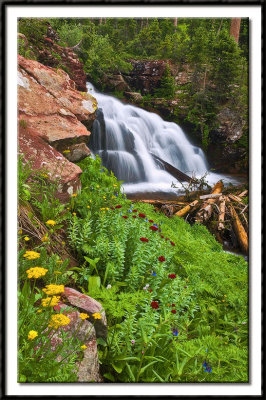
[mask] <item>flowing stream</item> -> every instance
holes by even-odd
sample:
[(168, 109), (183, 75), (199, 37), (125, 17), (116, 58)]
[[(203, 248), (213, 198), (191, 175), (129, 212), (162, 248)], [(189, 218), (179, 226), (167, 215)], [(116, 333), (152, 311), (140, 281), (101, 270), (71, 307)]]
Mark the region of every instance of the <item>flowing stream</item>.
[[(166, 122), (158, 115), (129, 104), (125, 104), (113, 97), (97, 92), (91, 83), (87, 83), (87, 89), (97, 100), (98, 104), (97, 117), (93, 124), (89, 146), (93, 153), (100, 156), (103, 164), (108, 170), (113, 172), (118, 179), (124, 182), (123, 187), (126, 194), (139, 193), (163, 193), (168, 195), (182, 193), (184, 189), (179, 181), (166, 171), (162, 167), (149, 153), (152, 153), (188, 175), (200, 178), (208, 171), (206, 179), (211, 186), (222, 178), (225, 185), (229, 183), (235, 184), (238, 182), (230, 177), (210, 172), (208, 164), (203, 151), (198, 147), (192, 145), (181, 128), (173, 122)], [(173, 182), (176, 187), (171, 187)]]

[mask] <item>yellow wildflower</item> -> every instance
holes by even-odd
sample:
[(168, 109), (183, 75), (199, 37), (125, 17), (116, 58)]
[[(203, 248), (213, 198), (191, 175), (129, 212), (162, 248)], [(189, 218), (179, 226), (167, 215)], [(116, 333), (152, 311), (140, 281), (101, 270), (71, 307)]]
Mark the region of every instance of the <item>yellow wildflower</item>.
[(28, 276), (26, 277), (29, 279), (33, 278), (36, 279), (41, 278), (39, 277), (45, 276), (45, 275), (48, 271), (49, 270), (41, 267), (35, 267), (28, 269), (26, 272)]
[(46, 285), (46, 287), (42, 290), (48, 295), (55, 295), (60, 294), (64, 292), (64, 285), (60, 285), (48, 284), (50, 285)]
[(96, 188), (99, 188), (101, 186), (97, 185), (96, 184)]
[(227, 297), (227, 295), (224, 295), (224, 297)]
[(222, 298), (222, 302), (225, 302), (224, 298), (223, 300)]
[(71, 214), (74, 216), (76, 216), (76, 213), (74, 212)]
[(57, 224), (56, 223), (54, 220), (50, 220), (46, 221), (46, 224), (49, 225), (53, 226)]
[(41, 240), (43, 242), (48, 242), (48, 240), (49, 240), (47, 235), (44, 235)]
[(73, 192), (72, 197), (77, 197), (77, 193), (74, 193)]
[(117, 187), (116, 183), (115, 185), (114, 183), (113, 187)]
[(38, 333), (36, 331), (32, 330), (30, 331), (29, 331), (28, 335), (28, 339), (31, 340), (35, 339), (38, 335)]
[(88, 204), (87, 208), (89, 209), (90, 207)]
[(22, 229), (21, 229), (17, 232), (20, 234), (22, 234)]
[(48, 326), (54, 328), (54, 329), (58, 329), (61, 326), (65, 326), (69, 324), (70, 322), (70, 318), (69, 318), (63, 314), (56, 314), (51, 316), (50, 322)]
[(61, 153), (65, 154), (70, 153), (70, 150), (65, 150)]
[(34, 251), (26, 251), (26, 253), (22, 256), (24, 257), (28, 259), (28, 260), (32, 260), (36, 259), (40, 257), (40, 253), (38, 253)]
[(65, 245), (65, 242), (63, 241), (60, 243), (63, 245)]
[(31, 239), (27, 236), (25, 236), (24, 239), (25, 241), (29, 241)]
[(109, 210), (108, 206), (107, 208), (104, 209)]
[(63, 261), (61, 260), (57, 260), (56, 263), (63, 263)]
[(37, 309), (37, 313), (42, 313), (44, 311), (40, 309), (38, 311)]
[(92, 315), (94, 318), (95, 319), (101, 319), (102, 318), (100, 313), (95, 313)]
[(50, 306), (52, 307), (57, 305), (60, 299), (60, 296), (54, 296), (52, 297), (48, 297), (46, 298), (41, 300), (43, 308), (44, 307)]
[(87, 348), (87, 346), (86, 345), (82, 345), (81, 348), (82, 350), (86, 350)]
[(89, 319), (89, 315), (85, 313), (80, 313), (79, 318), (81, 318), (83, 320), (87, 319), (88, 317)]
[(100, 210), (105, 210), (105, 208), (100, 208)]

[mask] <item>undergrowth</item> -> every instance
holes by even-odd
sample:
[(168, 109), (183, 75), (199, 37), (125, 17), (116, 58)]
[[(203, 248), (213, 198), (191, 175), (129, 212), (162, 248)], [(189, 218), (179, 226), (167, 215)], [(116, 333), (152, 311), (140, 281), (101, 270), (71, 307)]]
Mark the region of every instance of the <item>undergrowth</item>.
[[(152, 206), (142, 203), (132, 203), (122, 192), (120, 182), (101, 165), (99, 157), (95, 160), (88, 158), (79, 163), (83, 173), (81, 177), (82, 191), (74, 195), (66, 206), (69, 212), (66, 221), (68, 240), (74, 255), (79, 262), (79, 267), (67, 268), (66, 263), (60, 277), (64, 285), (74, 284), (79, 290), (101, 302), (106, 312), (108, 323), (108, 339), (97, 338), (98, 351), (102, 374), (107, 382), (248, 382), (248, 275), (247, 264), (242, 257), (226, 253), (204, 226), (198, 225), (191, 226), (181, 218), (169, 218), (155, 211)], [(28, 266), (25, 258), (20, 265), (21, 280), (25, 280), (25, 271)], [(49, 267), (46, 277), (52, 282), (55, 267)], [(39, 265), (47, 265), (47, 258), (40, 258)], [(46, 257), (44, 250), (40, 249), (41, 257)], [(38, 212), (40, 217), (47, 214)], [(21, 252), (23, 260), (24, 247)]]

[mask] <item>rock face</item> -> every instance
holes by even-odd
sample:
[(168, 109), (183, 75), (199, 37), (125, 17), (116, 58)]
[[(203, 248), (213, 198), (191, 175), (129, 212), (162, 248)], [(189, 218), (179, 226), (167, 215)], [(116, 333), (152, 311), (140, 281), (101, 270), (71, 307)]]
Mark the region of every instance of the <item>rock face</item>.
[[(99, 369), (99, 363), (97, 349), (96, 333), (93, 324), (88, 320), (82, 320), (79, 318), (80, 312), (73, 310), (62, 312), (71, 319), (69, 324), (60, 328), (70, 336), (76, 336), (81, 343), (87, 347), (83, 352), (83, 359), (79, 362), (77, 362), (77, 368), (78, 382), (103, 382), (103, 379), (100, 374)], [(57, 332), (51, 331), (51, 350), (56, 351), (57, 347), (62, 344), (61, 334)], [(66, 304), (60, 303), (55, 307), (57, 311), (66, 309)], [(59, 354), (56, 359), (61, 362), (61, 357)]]
[(105, 313), (101, 304), (92, 298), (75, 290), (71, 288), (65, 287), (63, 295), (67, 302), (76, 307), (87, 313), (88, 313), (91, 317), (93, 313), (101, 313), (101, 319), (95, 320), (95, 325), (96, 335), (99, 337), (107, 338), (107, 321)]
[(153, 93), (154, 89), (158, 87), (158, 83), (162, 77), (166, 67), (166, 61), (162, 60), (130, 60), (133, 67), (132, 71), (128, 75), (124, 75), (124, 77), (131, 89), (136, 90), (140, 90), (142, 94)]
[(47, 66), (55, 68), (59, 67), (64, 69), (75, 83), (77, 90), (86, 91), (86, 75), (84, 71), (84, 67), (78, 56), (75, 52), (76, 48), (62, 47), (55, 43), (59, 40), (59, 37), (48, 22), (39, 19), (40, 30), (44, 33), (37, 43), (34, 37), (29, 36), (27, 37), (21, 33), (18, 33), (19, 39), (23, 40), (24, 49), (32, 51), (39, 62)]
[[(51, 179), (60, 175), (58, 190), (58, 195), (63, 201), (80, 187), (79, 176), (81, 172), (80, 168), (68, 161), (64, 156), (64, 152), (70, 148), (69, 154), (73, 154), (72, 161), (78, 161), (88, 155), (90, 150), (85, 147), (91, 132), (86, 129), (91, 126), (95, 118), (95, 111), (97, 107), (97, 102), (90, 94), (78, 92), (75, 88), (75, 84), (63, 70), (55, 70), (45, 66), (36, 61), (25, 59), (19, 55), (18, 60), (18, 97), (19, 137), (20, 153), (24, 154), (25, 161), (31, 160), (35, 169), (43, 168)], [(79, 144), (79, 150), (76, 149)]]

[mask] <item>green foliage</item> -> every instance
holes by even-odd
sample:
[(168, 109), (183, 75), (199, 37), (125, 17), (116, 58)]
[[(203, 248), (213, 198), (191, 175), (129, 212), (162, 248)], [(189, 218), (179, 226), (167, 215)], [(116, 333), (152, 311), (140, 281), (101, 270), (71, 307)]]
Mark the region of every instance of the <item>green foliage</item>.
[[(204, 226), (198, 225), (191, 227), (183, 220), (178, 218), (169, 219), (163, 215), (156, 213), (150, 205), (138, 203), (132, 204), (120, 191), (114, 177), (102, 168), (98, 156), (95, 160), (88, 158), (80, 163), (84, 172), (82, 177), (83, 189), (74, 200), (73, 209), (76, 213), (72, 219), (69, 230), (69, 238), (83, 269), (74, 271), (77, 286), (83, 291), (101, 302), (107, 314), (109, 333), (107, 341), (98, 341), (100, 360), (104, 377), (111, 382), (247, 382), (247, 265), (243, 259), (223, 252), (221, 246)], [(213, 372), (206, 374), (202, 365), (207, 357)], [(153, 232), (150, 228), (149, 218), (160, 228)], [(151, 301), (158, 301), (159, 308), (154, 310), (151, 306)], [(141, 242), (140, 237), (148, 238), (149, 242)], [(162, 263), (158, 260), (160, 256), (166, 257)], [(174, 279), (169, 278), (168, 274), (176, 274)], [(138, 213), (144, 213), (146, 218), (139, 217)], [(179, 332), (177, 336), (173, 334), (177, 328)]]
[(173, 98), (175, 94), (175, 80), (170, 71), (169, 65), (167, 64), (163, 75), (161, 79), (159, 84), (159, 88), (155, 90), (155, 95), (158, 97), (169, 98)]

